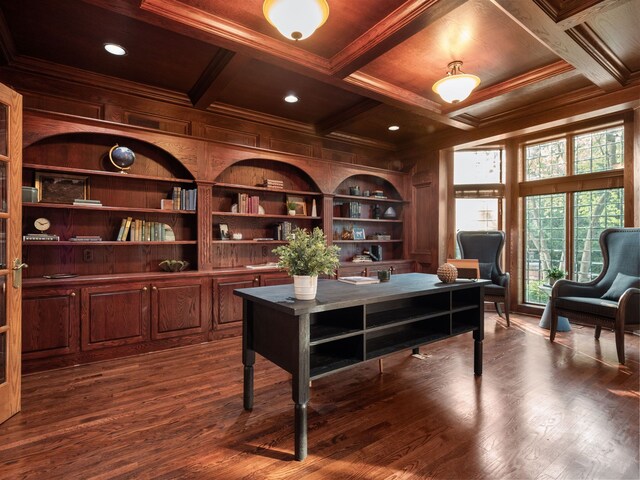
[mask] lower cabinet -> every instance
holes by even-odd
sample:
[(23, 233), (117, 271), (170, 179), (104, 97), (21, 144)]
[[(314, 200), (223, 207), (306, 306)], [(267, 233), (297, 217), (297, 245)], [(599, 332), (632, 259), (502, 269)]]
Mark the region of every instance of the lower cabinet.
[(232, 293), (235, 289), (288, 284), (294, 283), (292, 277), (285, 273), (281, 272), (277, 273), (249, 274), (233, 275), (213, 279), (214, 313), (214, 329), (218, 330), (228, 328), (232, 328), (237, 329), (241, 324), (243, 314), (242, 307), (242, 299)]
[(80, 332), (79, 323), (79, 301), (80, 297), (78, 289), (60, 288), (53, 289), (43, 288), (39, 289), (23, 290), (22, 305), (22, 350), (23, 358), (30, 359), (69, 354), (78, 352), (80, 344), (79, 338)]
[(82, 289), (81, 326), (82, 330), (81, 345), (83, 351), (100, 348), (125, 345), (142, 342), (150, 339), (149, 322), (150, 317), (149, 298), (149, 288), (147, 283), (130, 283), (122, 285), (94, 286)]
[(205, 283), (200, 279), (194, 280), (184, 280), (153, 282), (151, 289), (151, 336), (152, 340), (183, 336), (190, 334), (205, 332), (208, 326), (208, 296), (204, 293)]

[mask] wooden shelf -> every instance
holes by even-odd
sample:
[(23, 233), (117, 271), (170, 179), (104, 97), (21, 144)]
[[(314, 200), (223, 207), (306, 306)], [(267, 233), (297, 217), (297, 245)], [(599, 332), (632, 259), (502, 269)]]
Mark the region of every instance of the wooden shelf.
[(336, 244), (340, 243), (341, 244), (348, 244), (365, 243), (369, 243), (373, 242), (378, 243), (401, 243), (404, 241), (399, 239), (385, 240), (377, 240), (369, 239), (367, 240), (333, 240), (333, 243)]
[(213, 186), (221, 189), (237, 191), (247, 190), (252, 191), (264, 192), (276, 194), (288, 194), (308, 196), (321, 196), (324, 195), (320, 192), (305, 191), (285, 189), (274, 189), (265, 187), (255, 186), (249, 186), (237, 184), (219, 183), (214, 183)]
[(196, 245), (197, 241), (193, 240), (173, 241), (147, 241), (143, 242), (121, 241), (39, 241), (23, 241), (22, 246), (32, 246), (36, 245), (41, 246), (132, 246), (155, 245), (169, 246), (174, 245)]
[(342, 221), (355, 223), (360, 222), (364, 222), (387, 223), (402, 223), (402, 219), (388, 219), (380, 218), (382, 219), (364, 218), (338, 217), (334, 217), (334, 221)]
[(383, 199), (374, 197), (356, 196), (339, 194), (334, 195), (334, 199), (342, 199), (351, 201), (355, 201), (371, 203), (390, 203), (403, 204), (408, 202), (401, 200), (387, 198)]
[(125, 180), (129, 179), (148, 180), (158, 182), (189, 184), (194, 184), (195, 180), (166, 177), (162, 177), (146, 175), (132, 174), (125, 174), (118, 172), (99, 171), (93, 170), (68, 167), (45, 165), (27, 163), (23, 163), (22, 167), (42, 171), (52, 171), (76, 174), (80, 174), (98, 176), (116, 177)]
[(278, 219), (301, 220), (299, 219), (308, 220), (319, 220), (322, 218), (318, 216), (314, 216), (296, 215), (297, 216), (270, 214), (248, 214), (242, 213), (222, 212), (218, 211), (216, 212), (212, 212), (213, 216), (241, 217), (266, 218)]
[(99, 211), (107, 211), (111, 212), (115, 211), (145, 213), (149, 213), (167, 215), (173, 215), (177, 214), (182, 215), (194, 215), (198, 212), (194, 210), (168, 210), (147, 208), (127, 207), (101, 206), (82, 206), (66, 204), (42, 203), (23, 203), (23, 207), (28, 208), (64, 209)]
[(229, 239), (231, 240), (214, 240), (210, 243), (217, 244), (248, 244), (252, 245), (261, 244), (275, 244), (279, 245), (288, 243), (284, 240), (237, 240)]

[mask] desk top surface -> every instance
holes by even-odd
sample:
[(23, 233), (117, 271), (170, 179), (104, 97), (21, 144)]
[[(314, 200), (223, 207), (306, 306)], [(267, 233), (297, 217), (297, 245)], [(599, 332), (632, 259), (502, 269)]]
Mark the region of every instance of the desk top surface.
[(435, 275), (418, 273), (392, 275), (390, 281), (375, 284), (359, 285), (348, 284), (334, 280), (318, 280), (317, 294), (315, 300), (297, 300), (294, 296), (294, 288), (292, 284), (238, 289), (233, 292), (243, 298), (281, 311), (293, 315), (298, 315), (319, 312), (360, 305), (376, 303), (436, 293), (480, 287), (492, 283), (487, 280), (479, 280), (475, 281), (461, 280), (451, 284), (442, 283)]

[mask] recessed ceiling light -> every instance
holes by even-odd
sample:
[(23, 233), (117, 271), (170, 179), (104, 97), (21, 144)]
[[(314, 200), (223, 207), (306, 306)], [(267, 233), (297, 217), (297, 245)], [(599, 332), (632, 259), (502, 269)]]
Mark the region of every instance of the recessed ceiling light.
[(104, 49), (111, 54), (118, 56), (123, 56), (127, 54), (127, 53), (126, 49), (119, 45), (111, 43), (106, 43), (108, 44), (104, 44)]
[(299, 99), (296, 95), (292, 94), (288, 94), (284, 99), (286, 102), (291, 103), (295, 103), (299, 101)]
[(388, 130), (392, 131), (396, 131), (400, 129), (400, 127), (396, 125), (392, 125), (388, 127)]

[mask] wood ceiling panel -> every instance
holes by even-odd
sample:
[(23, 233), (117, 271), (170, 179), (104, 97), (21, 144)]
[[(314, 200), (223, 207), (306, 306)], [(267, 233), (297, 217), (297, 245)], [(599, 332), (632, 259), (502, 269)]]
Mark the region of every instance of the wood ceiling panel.
[(493, 5), (485, 0), (471, 0), (360, 70), (364, 73), (387, 81), (441, 103), (441, 99), (431, 90), (432, 85), (446, 74), (446, 65), (453, 60), (464, 61), (463, 71), (477, 75), (482, 79), (481, 89), (555, 61), (559, 58), (535, 40)]
[(588, 24), (591, 28), (607, 46), (624, 64), (631, 72), (636, 72), (640, 71), (640, 29), (640, 0), (632, 0), (634, 1), (623, 2), (615, 8), (612, 8), (598, 14), (593, 18), (589, 20)]
[(468, 114), (481, 121), (485, 121), (493, 117), (506, 114), (522, 108), (531, 108), (537, 103), (550, 100), (567, 92), (572, 92), (592, 85), (588, 80), (576, 72), (572, 72), (558, 77), (553, 77), (543, 82), (536, 83), (502, 95), (499, 97), (474, 105), (472, 105), (465, 109), (465, 113)]
[[(301, 75), (286, 71), (272, 65), (253, 59), (243, 70), (243, 74), (235, 77), (219, 96), (218, 101), (248, 109), (283, 117), (292, 120), (312, 124), (341, 110), (346, 109), (361, 101), (363, 97), (331, 86), (319, 81)], [(294, 104), (284, 103), (283, 98), (290, 93), (294, 93), (299, 97), (300, 101)]]
[(263, 0), (241, 0), (237, 1), (221, 0), (180, 0), (180, 2), (231, 21), (257, 32), (287, 43), (295, 44), (297, 47), (326, 58), (332, 57), (405, 2), (407, 0), (392, 0), (362, 1), (328, 0), (330, 13), (326, 23), (321, 27), (309, 38), (296, 43), (285, 39), (265, 18), (262, 12)]
[[(19, 0), (21, 1), (3, 1), (2, 8), (17, 51), (24, 55), (128, 80), (182, 92), (188, 92), (219, 49), (211, 45), (81, 2), (69, 0)], [(116, 57), (105, 52), (102, 45), (108, 42), (118, 43), (128, 49), (128, 56)]]
[[(340, 132), (353, 135), (373, 138), (377, 140), (393, 144), (401, 144), (416, 138), (419, 138), (446, 128), (444, 125), (424, 117), (386, 105), (380, 105), (357, 118), (347, 126), (340, 129)], [(393, 131), (388, 131), (389, 125), (398, 125), (401, 130)]]

